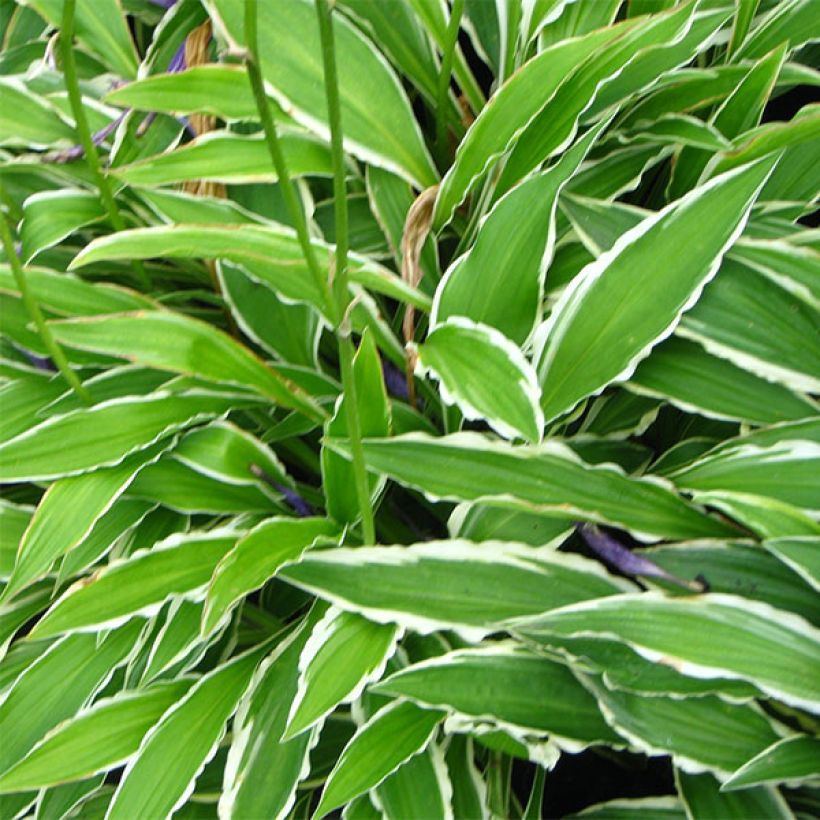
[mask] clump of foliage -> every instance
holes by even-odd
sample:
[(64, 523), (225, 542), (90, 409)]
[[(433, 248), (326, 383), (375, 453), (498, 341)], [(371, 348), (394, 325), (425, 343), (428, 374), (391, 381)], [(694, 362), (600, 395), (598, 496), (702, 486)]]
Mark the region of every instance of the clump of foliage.
[(563, 789), (562, 767), (575, 758), (629, 768), (655, 757), (668, 778), (585, 812), (596, 817), (816, 817), (820, 695), (819, 431), (818, 236), (806, 223), (820, 184), (820, 107), (799, 104), (799, 92), (820, 84), (812, 64), (820, 20), (814, 0), (451, 0), (264, 0), (27, 0), (0, 6), (0, 177), (3, 213), (0, 505), (0, 817), (311, 817), (535, 817)]

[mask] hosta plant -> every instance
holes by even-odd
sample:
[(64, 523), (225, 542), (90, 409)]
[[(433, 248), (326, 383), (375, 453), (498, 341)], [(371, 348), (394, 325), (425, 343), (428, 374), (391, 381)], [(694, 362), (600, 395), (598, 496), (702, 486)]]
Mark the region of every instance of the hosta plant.
[(820, 107), (812, 103), (820, 19), (816, 0), (10, 0), (0, 3), (1, 358), (0, 363), (0, 818), (513, 817), (816, 817), (820, 806), (820, 585), (819, 242), (810, 218), (820, 184)]

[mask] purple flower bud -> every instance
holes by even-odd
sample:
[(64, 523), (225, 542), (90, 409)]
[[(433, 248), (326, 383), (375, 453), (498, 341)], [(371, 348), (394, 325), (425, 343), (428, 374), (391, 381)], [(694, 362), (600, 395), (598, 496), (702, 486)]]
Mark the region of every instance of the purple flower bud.
[(284, 485), (277, 482), (259, 466), (255, 464), (250, 464), (249, 469), (252, 474), (266, 483), (271, 487), (281, 494), (294, 510), (298, 517), (310, 517), (314, 515), (314, 511), (308, 503), (295, 491)]
[(637, 555), (593, 524), (581, 524), (579, 528), (580, 533), (590, 548), (607, 563), (623, 573), (630, 575), (658, 578), (701, 593), (705, 587), (702, 581), (687, 581), (669, 573), (653, 562), (641, 556)]

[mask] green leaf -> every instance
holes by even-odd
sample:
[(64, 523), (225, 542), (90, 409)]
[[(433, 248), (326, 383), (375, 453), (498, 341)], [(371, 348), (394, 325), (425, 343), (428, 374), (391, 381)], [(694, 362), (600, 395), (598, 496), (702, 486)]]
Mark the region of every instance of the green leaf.
[[(786, 53), (785, 47), (781, 46), (753, 65), (710, 120), (712, 124), (725, 138), (734, 139), (750, 128), (757, 125), (783, 66)], [(696, 185), (710, 158), (710, 151), (684, 147), (677, 156), (669, 189), (672, 199), (681, 195), (687, 190)], [(725, 150), (726, 146), (715, 146), (712, 151)], [(739, 16), (744, 4), (738, 5)]]
[(70, 552), (63, 557), (59, 567), (58, 579), (60, 583), (89, 566), (102, 557), (124, 536), (137, 527), (153, 508), (151, 504), (146, 502), (127, 498), (119, 498), (109, 511), (99, 518), (87, 536)]
[(505, 82), (481, 112), (458, 147), (455, 161), (442, 181), (437, 197), (433, 220), (434, 229), (439, 230), (452, 218), (454, 211), (476, 184), (478, 180), (497, 158), (507, 150), (550, 100), (568, 73), (584, 59), (631, 27), (632, 22), (594, 32), (580, 38), (559, 43), (544, 51), (524, 65)]
[(171, 814), (188, 798), (195, 779), (216, 750), (225, 730), (225, 724), (233, 713), (265, 651), (263, 647), (254, 649), (229, 661), (203, 676), (145, 737), (136, 755), (126, 768), (106, 816), (112, 819), (128, 820), (136, 816), (166, 816)]
[[(586, 676), (583, 682), (598, 699), (602, 711), (613, 728), (629, 740), (632, 747), (650, 755), (670, 755), (676, 766), (686, 771), (699, 772), (707, 769), (724, 778), (737, 767), (738, 763), (768, 746), (778, 738), (768, 718), (755, 706), (730, 703), (716, 696), (693, 697), (680, 699), (661, 697), (642, 697), (619, 691), (611, 691)], [(703, 730), (704, 725), (709, 727), (708, 733)]]
[(214, 476), (199, 467), (184, 463), (171, 456), (167, 456), (154, 464), (148, 466), (137, 476), (129, 488), (129, 495), (168, 507), (179, 512), (224, 514), (247, 512), (269, 513), (281, 508), (276, 502), (276, 496), (270, 492), (247, 471), (248, 480), (242, 482), (227, 480), (221, 476)]
[(455, 817), (487, 818), (486, 803), (486, 785), (474, 761), (474, 750), (472, 738), (457, 734), (450, 737), (446, 755), (446, 763), (453, 792), (452, 796), (453, 812)]
[(179, 115), (198, 113), (211, 115), (224, 120), (258, 120), (258, 111), (244, 66), (225, 64), (206, 64), (191, 67), (179, 72), (157, 74), (141, 78), (113, 90), (105, 98), (106, 102), (121, 107)]
[[(681, 598), (666, 598), (657, 593), (629, 594), (571, 605), (557, 611), (518, 622), (514, 627), (516, 632), (536, 640), (542, 635), (599, 635), (623, 641), (649, 660), (666, 663), (684, 674), (700, 677), (723, 677), (747, 680), (767, 693), (787, 703), (816, 711), (820, 709), (820, 631), (798, 616), (735, 595), (713, 594)], [(700, 639), (705, 633), (711, 637), (708, 642)]]
[[(87, 48), (98, 57), (119, 76), (129, 78), (136, 76), (138, 63), (138, 57), (128, 28), (127, 21), (118, 0), (95, 0), (94, 4), (78, 3), (75, 17), (76, 37)], [(60, 27), (62, 20), (63, 0), (26, 0), (26, 4), (35, 10), (54, 27)]]
[(782, 536), (810, 536), (820, 534), (820, 526), (809, 515), (790, 505), (768, 497), (756, 495), (722, 491), (696, 492), (693, 497), (699, 502), (711, 506), (736, 520), (760, 538), (776, 538)]
[(448, 529), (451, 536), (464, 538), (477, 542), (492, 540), (509, 541), (527, 544), (534, 546), (541, 546), (567, 534), (574, 526), (574, 520), (568, 516), (536, 514), (514, 509), (508, 509), (481, 504), (465, 504), (457, 505), (448, 522)]
[(9, 380), (0, 387), (0, 403), (4, 409), (0, 421), (0, 441), (4, 442), (18, 435), (36, 424), (40, 418), (43, 410), (65, 393), (65, 382), (59, 377), (55, 379), (27, 379)]
[[(230, 399), (215, 395), (190, 393), (186, 395), (166, 394), (124, 397), (50, 418), (0, 445), (0, 482), (15, 482), (52, 479), (86, 472), (99, 467), (118, 464), (131, 453), (148, 447), (160, 439), (182, 428), (225, 412), (233, 405)], [(64, 445), (71, 441), (71, 448)]]
[(493, 723), (517, 736), (529, 734), (548, 735), (573, 751), (590, 744), (604, 743), (618, 746), (621, 741), (604, 720), (595, 700), (564, 665), (533, 654), (511, 643), (498, 643), (481, 647), (459, 650), (401, 669), (376, 686), (375, 691), (405, 698), (424, 706), (444, 709)]
[(29, 524), (35, 508), (29, 505), (18, 505), (0, 497), (0, 578), (7, 579), (13, 569), (18, 548), (21, 539)]
[(70, 145), (75, 139), (74, 130), (65, 121), (56, 109), (42, 97), (34, 94), (17, 78), (3, 76), (0, 80), (0, 139), (0, 145), (24, 148), (30, 150)]
[(691, 490), (705, 491), (716, 490), (760, 495), (770, 497), (809, 511), (817, 510), (818, 505), (816, 477), (820, 456), (820, 445), (807, 442), (786, 442), (767, 448), (746, 445), (709, 455), (674, 473), (670, 476), (679, 487)]
[(705, 289), (696, 306), (682, 317), (677, 334), (698, 342), (709, 352), (770, 381), (778, 382), (796, 391), (815, 393), (820, 391), (820, 370), (817, 365), (820, 349), (816, 333), (817, 311), (769, 277), (758, 273), (733, 259), (723, 261), (719, 274)]
[(242, 534), (236, 531), (216, 529), (206, 533), (197, 532), (173, 535), (152, 549), (138, 552), (127, 558), (113, 562), (91, 578), (81, 581), (69, 589), (37, 624), (31, 635), (44, 637), (74, 630), (100, 630), (140, 616), (146, 617), (156, 613), (167, 598), (173, 595), (194, 595), (207, 583), (215, 566)]
[[(363, 335), (353, 362), (353, 372), (355, 383), (361, 436), (381, 437), (389, 435), (391, 424), (390, 407), (382, 374), (382, 364), (372, 333), (366, 331)], [(361, 517), (353, 467), (351, 463), (324, 446), (321, 452), (322, 484), (328, 515), (341, 524), (354, 523)], [(344, 437), (348, 435), (347, 409), (348, 396), (342, 394), (337, 401), (333, 417), (325, 425), (325, 435)], [(371, 497), (376, 497), (382, 490), (385, 481), (377, 476), (368, 476), (368, 484)]]
[[(174, 674), (178, 675), (182, 672), (195, 667), (211, 643), (200, 639), (199, 628), (204, 603), (183, 598), (173, 598), (168, 605), (167, 612), (163, 609), (158, 617), (164, 620), (157, 634), (151, 636), (150, 649), (140, 676), (141, 685), (155, 680), (163, 673), (173, 669)], [(222, 633), (216, 630), (215, 639), (219, 638)]]
[(541, 317), (545, 276), (553, 255), (555, 239), (555, 213), (560, 191), (575, 172), (608, 121), (588, 131), (551, 169), (523, 182), (499, 200), (481, 224), (475, 240), (466, 253), (451, 265), (436, 292), (431, 319), (432, 327), (457, 314), (496, 328), (518, 345), (524, 344)]
[(750, 600), (762, 601), (782, 610), (793, 612), (814, 623), (820, 622), (820, 601), (811, 586), (801, 582), (793, 569), (756, 544), (726, 543), (705, 541), (701, 542), (684, 542), (673, 545), (662, 545), (640, 550), (638, 554), (652, 561), (670, 573), (680, 578), (694, 580), (699, 577), (705, 578), (711, 592), (738, 594)]
[(181, 698), (191, 686), (192, 680), (180, 679), (138, 691), (124, 691), (113, 697), (98, 702), (55, 728), (17, 764), (0, 776), (0, 791), (6, 793), (18, 790), (42, 788), (83, 778), (112, 768), (124, 762), (137, 750), (144, 735), (159, 720), (163, 713)]
[[(671, 332), (683, 312), (696, 301), (704, 285), (716, 274), (721, 258), (741, 231), (754, 199), (774, 166), (770, 159), (715, 179), (640, 223), (580, 274), (560, 297), (549, 320), (537, 332), (537, 368), (543, 391), (542, 405), (548, 419), (572, 409), (583, 397), (599, 391), (610, 382), (628, 377), (653, 346)], [(664, 269), (659, 273), (653, 260), (664, 259)], [(684, 255), (675, 250), (685, 246), (691, 251)], [(647, 299), (654, 307), (646, 311)]]
[[(421, 189), (436, 183), (437, 176), (408, 101), (394, 72), (372, 44), (343, 17), (335, 15), (333, 24), (345, 149), (363, 160), (395, 171)], [(261, 5), (259, 11), (259, 48), (262, 74), (269, 83), (272, 95), (293, 118), (324, 137), (328, 131), (321, 51), (315, 9), (305, 0), (293, 0), (287, 4)], [(206, 0), (206, 9), (235, 43), (243, 43), (243, 5), (227, 0)]]
[(361, 726), (343, 751), (337, 763), (327, 780), (315, 816), (320, 817), (376, 786), (403, 763), (426, 747), (443, 716), (441, 712), (421, 709), (412, 703), (396, 701), (389, 704), (375, 714), (368, 722)]
[(299, 684), (292, 703), (283, 739), (287, 740), (303, 732), (325, 718), (337, 705), (355, 700), (370, 681), (380, 678), (400, 636), (399, 630), (394, 626), (374, 623), (356, 614), (331, 607), (313, 629), (299, 659)]
[(439, 382), (443, 400), (448, 404), (456, 404), (467, 419), (485, 420), (500, 434), (509, 438), (522, 438), (531, 442), (540, 441), (543, 429), (543, 415), (540, 408), (537, 378), (532, 367), (515, 344), (494, 328), (459, 316), (454, 316), (437, 325), (418, 348), (418, 374), (431, 373)]
[(652, 142), (660, 144), (668, 143), (677, 146), (684, 146), (709, 151), (720, 151), (729, 147), (729, 143), (716, 128), (692, 116), (680, 114), (666, 114), (654, 122), (642, 126), (634, 131), (618, 136), (619, 141), (626, 143), (635, 142)]
[(669, 665), (648, 660), (625, 644), (613, 639), (594, 637), (568, 637), (561, 635), (542, 635), (539, 640), (548, 651), (569, 660), (580, 668), (601, 674), (607, 688), (647, 696), (667, 696), (675, 698), (694, 697), (711, 694), (716, 694), (736, 702), (747, 702), (761, 696), (761, 691), (745, 681), (723, 678), (704, 679), (686, 676)]
[(210, 325), (170, 311), (146, 312), (52, 324), (53, 335), (62, 343), (80, 348), (122, 357), (140, 364), (220, 382), (248, 387), (286, 407), (298, 410), (314, 420), (321, 420), (325, 414), (301, 389), (256, 357), (250, 350)]
[(315, 368), (321, 323), (316, 311), (309, 306), (284, 302), (273, 289), (252, 278), (241, 267), (225, 262), (217, 263), (217, 272), (223, 295), (235, 320), (245, 335), (275, 357), (291, 364)]
[(505, 190), (555, 153), (574, 133), (582, 116), (588, 121), (593, 120), (609, 107), (657, 80), (664, 72), (688, 61), (708, 43), (727, 16), (727, 12), (721, 10), (695, 15), (695, 5), (685, 4), (665, 12), (622, 22), (603, 30), (619, 32), (620, 36), (607, 43), (560, 78), (561, 86), (520, 136), (509, 156), (499, 182), (500, 190)]
[(23, 218), (20, 230), (23, 252), (22, 256), (24, 263), (29, 263), (39, 252), (56, 244), (80, 228), (104, 218), (106, 213), (98, 195), (87, 191), (67, 188), (62, 188), (57, 190), (38, 192), (27, 198), (23, 206)]
[(36, 585), (22, 596), (18, 596), (13, 601), (0, 605), (0, 657), (4, 654), (11, 639), (20, 627), (24, 625), (41, 612), (48, 604), (53, 592), (53, 585), (50, 581), (46, 580)]
[[(266, 142), (263, 136), (245, 136), (221, 130), (216, 130), (203, 135), (176, 149), (115, 169), (115, 176), (130, 185), (157, 186), (194, 180), (208, 180), (231, 184), (276, 181), (276, 175), (271, 165)], [(332, 166), (329, 149), (325, 143), (300, 131), (283, 131), (280, 138), (282, 149), (290, 174), (294, 177), (307, 175), (316, 176), (332, 176)]]
[(770, 278), (787, 291), (801, 297), (805, 302), (816, 309), (820, 309), (820, 283), (816, 274), (820, 264), (820, 253), (809, 247), (797, 246), (784, 241), (763, 241), (744, 239), (736, 245), (732, 252), (732, 256), (758, 272)]
[(50, 486), (42, 498), (26, 531), (19, 544), (15, 566), (2, 597), (8, 598), (45, 574), (57, 558), (69, 552), (88, 536), (95, 524), (127, 489), (141, 469), (158, 458), (167, 445), (158, 445), (134, 454), (118, 465), (59, 480)]
[[(27, 267), (26, 278), (29, 287), (41, 306), (61, 316), (80, 316), (110, 313), (156, 307), (156, 303), (151, 298), (119, 286), (105, 283), (90, 283), (69, 274), (38, 267)], [(20, 292), (9, 266), (4, 264), (0, 268), (0, 291), (16, 295)]]
[(792, 49), (810, 40), (820, 38), (820, 26), (811, 0), (787, 0), (774, 6), (753, 29), (732, 58), (736, 60), (761, 57), (785, 41)]
[(783, 538), (771, 539), (764, 542), (763, 546), (798, 574), (812, 587), (817, 591), (820, 591), (820, 542), (818, 538), (806, 537), (798, 538)]
[(666, 399), (683, 410), (721, 419), (759, 424), (768, 424), (804, 418), (817, 412), (817, 407), (811, 399), (738, 367), (727, 360), (711, 355), (700, 345), (679, 337), (672, 337), (661, 343), (640, 363), (630, 379), (630, 385), (643, 394)]
[(64, 720), (73, 716), (109, 679), (114, 669), (122, 663), (131, 651), (142, 628), (141, 622), (133, 621), (122, 628), (111, 633), (101, 642), (92, 634), (69, 635), (53, 644), (18, 677), (0, 705), (0, 732), (4, 739), (0, 747), (0, 772), (5, 772), (22, 759), (48, 731)]
[(451, 628), (472, 640), (494, 631), (502, 621), (520, 615), (537, 613), (576, 601), (616, 594), (632, 586), (607, 574), (598, 564), (576, 555), (560, 553), (552, 549), (534, 550), (527, 546), (498, 542), (473, 543), (460, 540), (419, 543), (411, 546), (340, 548), (305, 553), (299, 561), (286, 565), (278, 576), (349, 611), (357, 612), (379, 623), (397, 623), (422, 633)]
[(779, 740), (740, 767), (721, 787), (726, 791), (770, 783), (783, 783), (794, 786), (798, 782), (815, 779), (817, 774), (816, 762), (820, 751), (820, 742), (817, 738), (805, 735), (793, 735)]
[[(558, 512), (627, 528), (636, 533), (673, 538), (731, 535), (732, 530), (690, 506), (672, 492), (669, 486), (654, 479), (629, 478), (612, 465), (591, 466), (584, 463), (568, 447), (551, 440), (535, 447), (516, 447), (472, 433), (461, 433), (437, 438), (415, 433), (387, 439), (370, 439), (363, 442), (366, 461), (369, 468), (383, 473), (407, 486), (418, 488), (432, 498), (462, 501), (486, 501), (530, 511)], [(330, 445), (344, 453), (348, 453), (348, 444), (333, 441)]]
[(599, 818), (603, 820), (632, 820), (645, 817), (649, 820), (687, 820), (687, 816), (679, 800), (670, 796), (627, 799), (617, 799), (595, 804), (587, 807), (577, 814), (569, 815), (574, 820), (581, 818), (588, 820)]
[(287, 721), (288, 712), (297, 687), (299, 657), (314, 625), (324, 610), (321, 606), (314, 606), (313, 610), (296, 628), (258, 667), (250, 687), (240, 703), (234, 722), (232, 740), (224, 775), (223, 790), (219, 800), (220, 815), (236, 817), (285, 817), (293, 806), (298, 783), (307, 776), (309, 767), (308, 756), (316, 741), (316, 731), (306, 732), (288, 741), (281, 740)]
[(692, 817), (719, 817), (728, 820), (744, 820), (751, 817), (780, 818), (787, 820), (794, 816), (783, 798), (774, 788), (761, 786), (729, 792), (721, 792), (721, 783), (710, 773), (696, 774), (688, 774), (684, 771), (676, 771), (675, 775), (678, 791), (687, 810), (687, 814)]
[(202, 634), (210, 633), (228, 610), (246, 594), (262, 586), (286, 562), (297, 558), (321, 537), (333, 537), (337, 531), (336, 526), (326, 519), (320, 518), (295, 519), (291, 518), (271, 518), (262, 523), (238, 540), (233, 548), (226, 552), (215, 568), (208, 588), (202, 623)]
[[(71, 267), (80, 267), (97, 261), (156, 257), (226, 259), (243, 265), (253, 278), (271, 287), (287, 299), (310, 304), (320, 310), (324, 309), (322, 298), (311, 278), (295, 234), (290, 228), (249, 225), (217, 226), (174, 225), (123, 231), (103, 237), (89, 244), (73, 261)], [(426, 310), (430, 307), (429, 299), (407, 285), (395, 274), (364, 257), (350, 254), (350, 277), (353, 282)], [(328, 274), (333, 251), (327, 244), (314, 239), (313, 244), (320, 267)]]
[(381, 782), (372, 793), (374, 802), (380, 807), (382, 817), (394, 820), (411, 817), (424, 818), (431, 820), (447, 820), (454, 816), (450, 803), (453, 790), (441, 748), (435, 743), (431, 743), (422, 753), (412, 757)]

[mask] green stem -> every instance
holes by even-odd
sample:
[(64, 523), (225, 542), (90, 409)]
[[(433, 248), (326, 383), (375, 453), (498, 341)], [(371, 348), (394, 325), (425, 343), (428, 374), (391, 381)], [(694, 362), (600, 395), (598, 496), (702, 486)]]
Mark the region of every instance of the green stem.
[(348, 271), (348, 220), (341, 115), (334, 39), (330, 3), (326, 0), (316, 0), (316, 5), (322, 50), (325, 84), (334, 172), (334, 201), (336, 237), (335, 274), (334, 288), (339, 322), (336, 327), (347, 425), (351, 448), (352, 464), (365, 544), (375, 544), (375, 527), (364, 457), (357, 391), (353, 366), (354, 349), (350, 335)]
[(445, 164), (447, 156), (447, 143), (448, 98), (453, 62), (453, 58), (458, 36), (464, 5), (464, 0), (453, 0), (453, 3), (442, 50), (442, 56), (437, 91), (436, 118), (436, 133), (435, 150), (440, 166)]
[[(107, 214), (115, 231), (125, 230), (125, 224), (117, 207), (109, 181), (103, 171), (85, 114), (82, 101), (73, 48), (73, 42), (76, 0), (64, 0), (60, 38), (60, 46), (65, 82), (78, 136)], [(142, 287), (150, 289), (150, 281), (141, 260), (132, 260), (132, 267)]]
[(281, 192), (296, 232), (307, 266), (317, 288), (322, 295), (326, 315), (335, 326), (342, 317), (337, 313), (336, 304), (330, 286), (319, 265), (311, 242), (306, 219), (299, 203), (293, 183), (290, 177), (276, 128), (272, 118), (261, 72), (258, 54), (257, 15), (257, 0), (245, 0), (245, 36), (247, 53), (245, 62), (268, 148), (277, 176)]
[(53, 337), (40, 308), (29, 286), (22, 266), (16, 250), (13, 235), (5, 214), (0, 214), (0, 236), (4, 250), (21, 295), (25, 307), (38, 332), (49, 355), (72, 389), (84, 403), (91, 404), (92, 398), (70, 366), (64, 352)]

